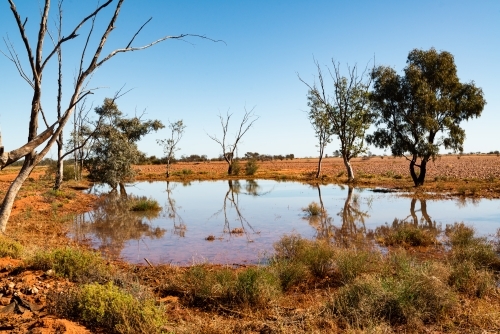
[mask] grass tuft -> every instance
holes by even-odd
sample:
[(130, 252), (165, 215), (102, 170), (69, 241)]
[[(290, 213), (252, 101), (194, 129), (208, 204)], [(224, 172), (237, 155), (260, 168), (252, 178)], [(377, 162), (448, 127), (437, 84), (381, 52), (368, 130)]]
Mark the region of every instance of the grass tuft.
[(303, 208), (302, 207), (302, 211), (306, 213), (307, 216), (319, 216), (323, 214), (324, 214), (324, 210), (322, 208), (319, 204), (315, 202), (311, 202), (307, 207)]
[(142, 212), (147, 211), (157, 211), (161, 210), (161, 207), (156, 200), (142, 196), (144, 197), (140, 197), (132, 199), (131, 198), (130, 210), (133, 211), (138, 211)]
[(7, 238), (3, 236), (0, 236), (0, 257), (9, 257), (15, 259), (20, 259), (23, 252), (23, 246), (19, 243), (13, 240)]
[(420, 227), (413, 224), (395, 219), (392, 226), (381, 226), (376, 228), (375, 233), (378, 242), (386, 246), (422, 246), (426, 247), (437, 243), (437, 232), (429, 229)]
[(33, 269), (44, 270), (53, 269), (57, 275), (65, 277), (72, 281), (83, 283), (105, 280), (110, 277), (111, 268), (105, 264), (99, 253), (85, 250), (67, 247), (46, 251), (38, 251), (31, 257), (26, 260), (27, 265)]

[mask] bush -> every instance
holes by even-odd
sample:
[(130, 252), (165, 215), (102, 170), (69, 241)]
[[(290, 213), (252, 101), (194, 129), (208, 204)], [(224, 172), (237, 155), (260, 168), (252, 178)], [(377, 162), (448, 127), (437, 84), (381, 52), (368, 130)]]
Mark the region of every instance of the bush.
[(163, 309), (155, 305), (154, 298), (145, 298), (141, 300), (136, 298), (131, 294), (123, 290), (111, 283), (104, 285), (94, 283), (86, 285), (63, 294), (51, 296), (50, 305), (49, 309), (55, 313), (61, 316), (80, 321), (91, 328), (99, 328), (111, 333), (160, 333), (162, 328), (166, 323)]
[(233, 160), (231, 164), (231, 175), (239, 175), (239, 174), (241, 170), (241, 166), (239, 162), (239, 160)]
[(449, 284), (457, 290), (457, 291), (468, 294), (469, 296), (481, 298), (489, 294), (495, 290), (496, 282), (495, 277), (492, 272), (482, 269), (477, 270), (475, 264), (467, 261), (454, 264), (449, 280)]
[(406, 246), (429, 246), (437, 243), (436, 234), (437, 231), (433, 231), (428, 229), (416, 226), (415, 225), (404, 221), (400, 222), (396, 219), (395, 220), (392, 227), (386, 226), (381, 226), (376, 228), (375, 233), (379, 242), (386, 246), (393, 246), (397, 245)]
[(11, 240), (3, 236), (0, 236), (0, 257), (10, 257), (14, 259), (20, 259), (23, 251), (23, 248), (21, 244), (13, 240)]
[(26, 261), (31, 268), (41, 270), (47, 270), (51, 269), (55, 271), (56, 275), (62, 276), (74, 281), (83, 283), (106, 280), (110, 275), (110, 268), (104, 262), (99, 253), (95, 252), (67, 247), (48, 251), (39, 251)]
[(276, 276), (275, 276), (270, 272), (263, 268), (258, 268), (250, 267), (238, 274), (237, 280), (234, 291), (235, 300), (241, 304), (252, 306), (266, 306), (268, 302), (272, 300), (280, 294), (280, 283)]
[(144, 197), (140, 197), (131, 199), (131, 203), (130, 210), (133, 211), (157, 211), (161, 210), (161, 206), (159, 205), (157, 201), (151, 198), (148, 199), (147, 197), (143, 196)]
[(247, 161), (245, 165), (245, 174), (248, 175), (254, 175), (258, 169), (259, 167), (256, 159), (251, 159)]
[(307, 207), (303, 208), (302, 207), (302, 211), (306, 213), (306, 215), (311, 216), (318, 216), (323, 214), (324, 212), (324, 211), (319, 204), (315, 202), (311, 202)]
[(335, 262), (337, 271), (342, 284), (349, 284), (362, 274), (372, 272), (380, 263), (378, 254), (362, 250), (348, 249), (338, 249), (335, 254)]
[(308, 273), (307, 267), (302, 263), (296, 261), (292, 261), (288, 259), (273, 259), (270, 264), (270, 270), (274, 272), (279, 279), (281, 286), (282, 290), (287, 291), (293, 286), (301, 282), (306, 280)]

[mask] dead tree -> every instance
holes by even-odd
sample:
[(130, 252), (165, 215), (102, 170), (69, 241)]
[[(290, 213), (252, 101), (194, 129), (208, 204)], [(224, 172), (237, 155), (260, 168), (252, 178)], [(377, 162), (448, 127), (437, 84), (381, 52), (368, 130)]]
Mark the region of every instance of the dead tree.
[(229, 139), (227, 138), (228, 134), (228, 128), (230, 119), (232, 114), (227, 113), (225, 118), (219, 114), (219, 117), (223, 133), (222, 139), (218, 139), (215, 135), (213, 136), (207, 135), (213, 140), (221, 146), (224, 160), (228, 163), (228, 175), (231, 175), (233, 172), (233, 161), (238, 144), (241, 139), (246, 132), (251, 128), (254, 123), (259, 117), (254, 115), (253, 111), (255, 107), (248, 111), (245, 107), (245, 112), (242, 121), (240, 122), (239, 129), (237, 133), (234, 138), (234, 142), (228, 143)]
[[(107, 54), (102, 53), (109, 36), (113, 30), (123, 4), (125, 0), (107, 0), (86, 17), (76, 24), (69, 34), (58, 39), (54, 46), (44, 53), (43, 50), (48, 32), (48, 24), (50, 4), (50, 0), (45, 0), (41, 12), (38, 31), (34, 49), (28, 38), (27, 25), (27, 19), (22, 20), (13, 0), (8, 0), (13, 15), (24, 47), (29, 65), (29, 72), (24, 71), (23, 64), (9, 39), (6, 40), (7, 52), (3, 54), (14, 63), (20, 76), (29, 84), (33, 91), (27, 140), (25, 144), (14, 150), (2, 153), (0, 157), (0, 168), (3, 168), (24, 157), (24, 162), (17, 176), (8, 189), (0, 207), (0, 231), (5, 232), (15, 198), (21, 187), (34, 168), (44, 157), (58, 139), (78, 103), (93, 91), (84, 89), (86, 83), (96, 69), (118, 54), (133, 51), (143, 50), (164, 41), (171, 39), (182, 39), (189, 36), (193, 36), (210, 39), (200, 35), (182, 34), (175, 36), (165, 36), (145, 45), (137, 47), (132, 46), (135, 39), (150, 19), (140, 27), (123, 48), (116, 49)], [(61, 112), (54, 122), (49, 123), (42, 107), (42, 91), (43, 74), (48, 64), (66, 43), (78, 37), (83, 26), (88, 24), (92, 25), (83, 43), (83, 49), (75, 76), (74, 83), (67, 105), (61, 108)], [(95, 46), (90, 45), (97, 15), (112, 3), (116, 4), (106, 27), (98, 39), (99, 43)], [(39, 116), (42, 116), (46, 129), (39, 134)], [(46, 143), (39, 152), (35, 152), (36, 147)], [(89, 49), (96, 50), (91, 54), (86, 54)]]

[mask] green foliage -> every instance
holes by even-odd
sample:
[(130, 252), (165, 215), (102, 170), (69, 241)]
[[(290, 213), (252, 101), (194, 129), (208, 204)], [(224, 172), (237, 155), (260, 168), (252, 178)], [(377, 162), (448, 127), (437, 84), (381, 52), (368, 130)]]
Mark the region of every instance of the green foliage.
[(94, 143), (91, 148), (90, 155), (84, 162), (85, 167), (89, 172), (89, 178), (94, 181), (108, 184), (115, 190), (117, 185), (133, 178), (135, 174), (131, 166), (139, 161), (141, 155), (136, 144), (142, 137), (152, 131), (156, 131), (164, 127), (160, 121), (156, 120), (143, 121), (136, 117), (128, 119), (124, 117), (113, 99), (106, 98), (102, 106), (95, 108), (95, 112), (102, 117), (102, 121), (94, 135)]
[(251, 176), (249, 175), (254, 175), (257, 171), (259, 167), (259, 166), (256, 159), (251, 159), (247, 161), (245, 165), (245, 174)]
[(336, 269), (342, 284), (347, 284), (352, 282), (362, 274), (374, 271), (380, 264), (380, 259), (378, 254), (364, 250), (348, 249), (338, 249), (335, 254), (334, 261), (335, 261)]
[(14, 259), (20, 259), (23, 251), (23, 246), (19, 243), (13, 240), (11, 240), (6, 237), (2, 236), (0, 236), (0, 257), (10, 257)]
[(379, 242), (386, 246), (393, 246), (397, 245), (404, 246), (429, 246), (437, 243), (436, 232), (424, 227), (415, 226), (414, 224), (403, 221), (399, 222), (396, 218), (392, 226), (381, 226), (376, 228), (375, 233)]
[(161, 210), (161, 207), (156, 200), (144, 196), (142, 197), (134, 198), (133, 202), (132, 200), (130, 211), (157, 211)]
[(108, 333), (160, 333), (167, 320), (161, 307), (157, 306), (153, 298), (138, 298), (110, 282), (102, 286), (96, 283), (84, 285), (80, 287), (58, 295), (52, 295), (50, 308), (58, 315), (79, 321), (91, 328), (97, 328), (105, 330)]
[(230, 175), (235, 175), (233, 176), (239, 175), (239, 174), (241, 170), (241, 166), (239, 160), (233, 160), (230, 165), (230, 171), (231, 169)]
[(64, 277), (77, 282), (86, 282), (101, 281), (109, 277), (111, 268), (106, 265), (99, 253), (85, 250), (67, 247), (46, 251), (39, 251), (25, 261), (33, 269), (46, 270), (53, 269), (57, 275)]
[(472, 297), (482, 298), (490, 294), (495, 290), (496, 282), (495, 276), (491, 271), (483, 269), (477, 269), (475, 264), (468, 260), (460, 262), (454, 262), (451, 274), (448, 283), (458, 291), (467, 294)]
[[(413, 157), (410, 163), (411, 174), (416, 187), (424, 183), (427, 162), (437, 156), (440, 146), (462, 152), (465, 135), (464, 129), (460, 127), (460, 123), (474, 117), (479, 117), (486, 103), (484, 99), (482, 90), (471, 83), (461, 83), (458, 78), (453, 56), (447, 51), (439, 52), (432, 48), (427, 51), (415, 49), (409, 53), (406, 67), (402, 76), (396, 74), (394, 69), (382, 66), (376, 68), (371, 72), (374, 83), (373, 92), (371, 96), (372, 105), (378, 116), (376, 123), (378, 129), (371, 135), (367, 136), (367, 142), (381, 148), (390, 148), (394, 156), (402, 156), (408, 153)], [(420, 166), (420, 174), (416, 175), (415, 168)], [(416, 163), (420, 157), (420, 164)], [(440, 140), (439, 133), (443, 135)]]
[(283, 259), (275, 258), (270, 261), (270, 268), (276, 275), (279, 279), (281, 286), (281, 288), (285, 291), (289, 290), (293, 286), (305, 280), (308, 276), (308, 269), (305, 264), (297, 261), (293, 261), (288, 259)]

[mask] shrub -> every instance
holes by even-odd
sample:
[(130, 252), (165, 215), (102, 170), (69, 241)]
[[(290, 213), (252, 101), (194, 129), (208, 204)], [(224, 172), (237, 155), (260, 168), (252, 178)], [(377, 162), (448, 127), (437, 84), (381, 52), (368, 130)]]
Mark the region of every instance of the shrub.
[(387, 246), (393, 246), (397, 245), (408, 246), (429, 246), (437, 243), (436, 234), (437, 231), (432, 231), (428, 229), (416, 226), (415, 225), (404, 221), (400, 222), (396, 219), (395, 220), (392, 227), (386, 226), (381, 226), (376, 228), (375, 233), (379, 242)]
[(380, 263), (378, 254), (362, 250), (350, 249), (337, 249), (335, 256), (335, 262), (337, 271), (342, 284), (349, 284), (362, 274), (372, 271)]
[(449, 280), (449, 284), (457, 290), (457, 291), (468, 294), (470, 296), (482, 298), (494, 291), (496, 285), (496, 281), (493, 273), (487, 270), (481, 269), (477, 270), (475, 264), (468, 261), (455, 263), (452, 270)]
[(306, 215), (311, 216), (318, 216), (323, 214), (324, 212), (324, 211), (321, 206), (317, 203), (315, 202), (311, 202), (307, 207), (303, 208), (302, 207), (302, 211), (306, 213)]
[(123, 290), (111, 283), (104, 285), (94, 283), (92, 284), (84, 285), (78, 289), (74, 289), (64, 294), (51, 296), (50, 309), (56, 314), (80, 321), (91, 328), (100, 328), (112, 333), (160, 333), (162, 328), (166, 322), (163, 309), (155, 305), (154, 299), (150, 298), (146, 298), (139, 300), (129, 293)]
[(235, 175), (235, 176), (239, 174), (241, 169), (241, 164), (240, 166), (239, 160), (233, 160), (231, 164), (231, 175)]
[(0, 236), (0, 257), (10, 257), (14, 259), (19, 259), (21, 256), (23, 249), (22, 245), (19, 243), (13, 240), (11, 240), (3, 236)]
[(253, 306), (265, 306), (270, 301), (280, 294), (280, 283), (276, 276), (275, 276), (269, 271), (263, 268), (258, 268), (250, 267), (238, 274), (237, 280), (234, 291), (235, 300), (242, 304)]
[(133, 211), (157, 211), (161, 210), (161, 207), (155, 199), (149, 198), (149, 199), (143, 196), (144, 197), (141, 197), (135, 198), (131, 200), (130, 210)]
[(68, 278), (73, 281), (87, 283), (85, 282), (102, 281), (106, 279), (110, 276), (110, 268), (104, 262), (99, 253), (95, 252), (67, 247), (46, 251), (39, 251), (26, 261), (29, 266), (35, 269), (44, 270), (53, 269), (57, 275)]
[(256, 159), (251, 159), (247, 161), (245, 165), (245, 174), (248, 175), (254, 175), (257, 171), (259, 167)]
[(308, 275), (308, 271), (306, 266), (302, 263), (296, 261), (292, 261), (288, 259), (273, 259), (270, 264), (270, 270), (274, 272), (279, 279), (281, 286), (282, 290), (287, 291), (293, 286), (305, 280)]

